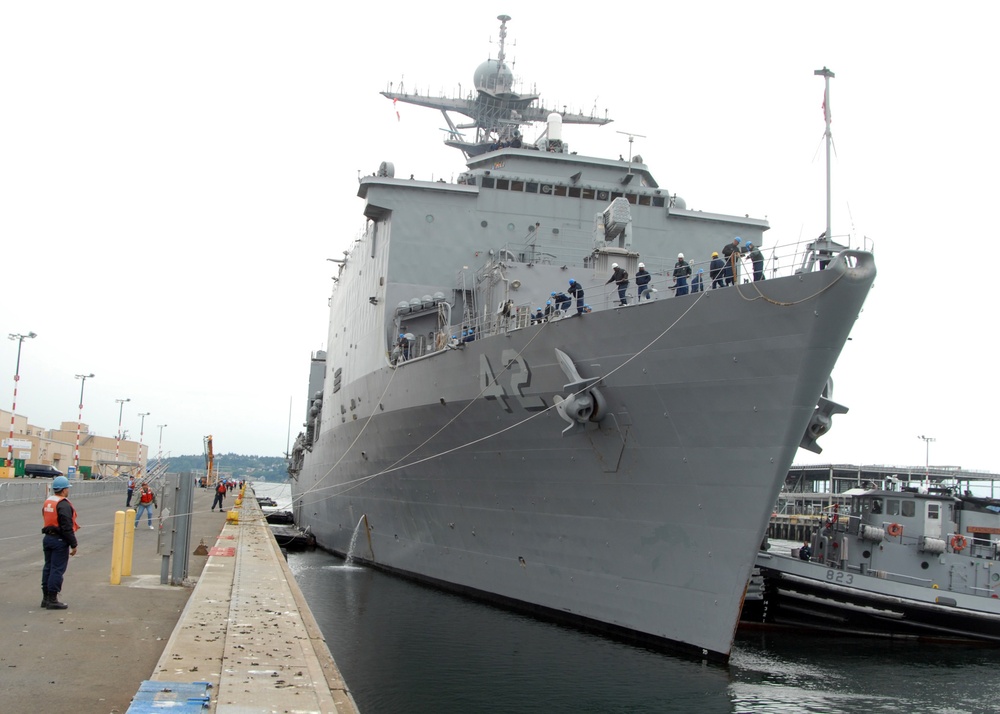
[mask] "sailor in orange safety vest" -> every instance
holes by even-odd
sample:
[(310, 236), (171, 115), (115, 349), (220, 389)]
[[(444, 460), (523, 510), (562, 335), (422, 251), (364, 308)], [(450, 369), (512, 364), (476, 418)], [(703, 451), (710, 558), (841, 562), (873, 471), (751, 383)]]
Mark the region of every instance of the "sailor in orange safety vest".
[(156, 504), (155, 496), (149, 487), (145, 482), (141, 487), (139, 498), (139, 503), (136, 512), (134, 527), (137, 527), (144, 509), (145, 510), (149, 529), (153, 529), (152, 520), (152, 511)]
[(43, 504), (43, 546), (44, 562), (41, 587), (43, 592), (43, 597), (40, 607), (44, 609), (66, 609), (69, 605), (58, 600), (70, 556), (76, 556), (78, 543), (75, 534), (79, 527), (77, 521), (75, 509), (67, 498), (70, 482), (65, 476), (57, 476), (52, 483), (53, 495), (48, 497)]
[(225, 481), (221, 480), (216, 484), (215, 497), (212, 506), (213, 513), (217, 504), (221, 513), (224, 511), (223, 500), (227, 492), (227, 487)]

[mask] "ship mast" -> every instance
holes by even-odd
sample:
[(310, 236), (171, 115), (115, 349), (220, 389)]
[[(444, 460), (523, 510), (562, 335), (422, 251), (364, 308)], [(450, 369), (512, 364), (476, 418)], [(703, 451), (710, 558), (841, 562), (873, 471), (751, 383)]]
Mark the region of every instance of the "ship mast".
[(502, 14), (497, 16), (497, 19), (501, 21), (499, 37), (498, 68), (502, 68), (504, 66), (505, 56), (505, 41), (507, 32), (506, 23), (512, 19), (509, 15)]
[(826, 229), (825, 236), (828, 241), (832, 240), (831, 223), (831, 145), (832, 141), (831, 124), (830, 91), (830, 79), (836, 77), (832, 71), (825, 67), (823, 69), (814, 71), (814, 75), (824, 77), (825, 83), (824, 99), (823, 104), (825, 124), (826, 162)]

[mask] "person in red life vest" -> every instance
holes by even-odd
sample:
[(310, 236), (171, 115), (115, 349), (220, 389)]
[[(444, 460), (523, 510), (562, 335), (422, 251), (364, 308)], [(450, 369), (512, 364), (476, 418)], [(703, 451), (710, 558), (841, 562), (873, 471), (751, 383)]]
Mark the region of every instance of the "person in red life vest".
[(134, 527), (138, 526), (143, 510), (146, 512), (149, 529), (153, 529), (152, 520), (152, 510), (156, 505), (155, 495), (146, 483), (143, 483), (140, 490), (138, 506), (136, 512)]
[(220, 480), (216, 486), (215, 493), (215, 497), (212, 506), (213, 513), (217, 504), (221, 513), (223, 510), (224, 512), (223, 501), (227, 493), (227, 487), (224, 481)]
[(69, 605), (58, 600), (70, 556), (76, 556), (78, 543), (75, 534), (78, 527), (75, 509), (67, 498), (70, 482), (65, 476), (57, 476), (52, 483), (53, 494), (44, 501), (42, 510), (43, 518), (43, 544), (44, 562), (41, 585), (43, 593), (43, 598), (40, 607), (44, 609), (66, 609)]

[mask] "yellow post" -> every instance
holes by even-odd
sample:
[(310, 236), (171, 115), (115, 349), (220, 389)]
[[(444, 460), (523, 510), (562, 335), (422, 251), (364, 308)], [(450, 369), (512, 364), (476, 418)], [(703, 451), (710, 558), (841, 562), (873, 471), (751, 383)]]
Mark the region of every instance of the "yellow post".
[(121, 574), (124, 576), (131, 576), (132, 572), (134, 538), (135, 524), (134, 526), (135, 514), (135, 509), (130, 508), (125, 513), (125, 524)]
[(113, 536), (112, 557), (110, 583), (117, 586), (121, 581), (121, 563), (122, 547), (125, 535), (125, 512), (118, 510), (115, 514)]

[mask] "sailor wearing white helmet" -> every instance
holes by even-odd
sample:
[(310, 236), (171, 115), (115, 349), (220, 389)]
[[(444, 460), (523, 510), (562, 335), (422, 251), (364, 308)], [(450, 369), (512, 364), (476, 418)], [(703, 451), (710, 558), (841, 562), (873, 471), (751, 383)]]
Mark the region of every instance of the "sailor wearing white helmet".
[(645, 294), (646, 299), (651, 299), (652, 295), (649, 291), (649, 284), (651, 280), (651, 274), (647, 271), (643, 262), (639, 262), (637, 271), (635, 275), (635, 281), (637, 285), (638, 295), (638, 300), (640, 303)]
[(619, 263), (612, 263), (613, 274), (605, 284), (609, 284), (613, 282), (617, 284), (620, 303), (622, 306), (627, 305), (626, 294), (626, 290), (629, 284), (628, 273), (617, 264)]
[(677, 262), (674, 267), (673, 274), (675, 280), (676, 296), (688, 295), (689, 290), (688, 283), (688, 279), (692, 272), (690, 265), (685, 261), (683, 253), (679, 253)]

